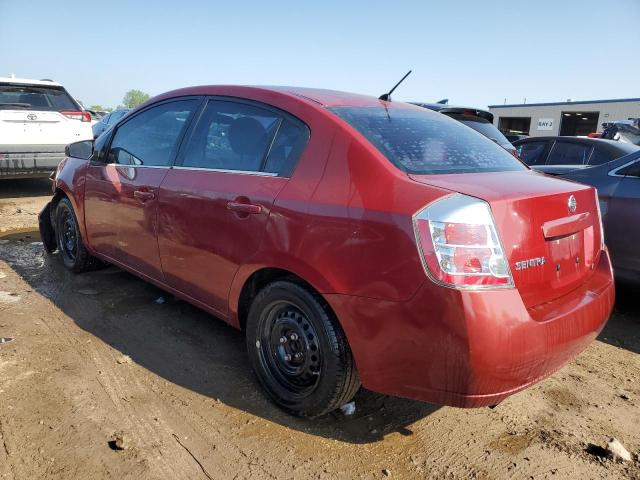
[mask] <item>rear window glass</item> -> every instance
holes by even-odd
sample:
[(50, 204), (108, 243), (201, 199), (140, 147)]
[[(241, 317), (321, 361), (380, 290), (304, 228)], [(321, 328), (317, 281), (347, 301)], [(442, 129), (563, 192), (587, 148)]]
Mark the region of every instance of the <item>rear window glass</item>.
[(330, 109), (362, 134), (383, 154), (400, 169), (409, 173), (424, 174), (484, 172), (519, 170), (526, 170), (525, 166), (505, 150), (494, 142), (454, 120), (443, 115), (423, 109), (395, 108), (386, 108), (377, 107), (335, 107)]
[(509, 140), (502, 134), (494, 124), (482, 118), (465, 115), (447, 115), (459, 121), (469, 127), (477, 131), (485, 136), (501, 145), (506, 145), (510, 144)]
[(26, 85), (22, 84), (5, 84), (0, 84), (0, 109), (17, 109), (47, 111), (80, 110), (79, 106), (62, 87)]

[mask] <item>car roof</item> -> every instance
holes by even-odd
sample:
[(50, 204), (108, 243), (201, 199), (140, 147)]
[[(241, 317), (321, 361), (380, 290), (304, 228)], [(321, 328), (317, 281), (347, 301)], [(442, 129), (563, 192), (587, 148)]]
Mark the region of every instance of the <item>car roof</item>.
[(632, 144), (619, 141), (597, 138), (566, 136), (535, 136), (513, 141), (514, 146), (539, 141), (561, 140), (573, 143), (589, 144), (602, 146), (608, 150), (613, 150), (625, 154), (632, 153), (640, 149), (640, 147)]
[(5, 83), (22, 84), (29, 85), (52, 86), (62, 86), (61, 84), (50, 80), (39, 80), (22, 78), (4, 77), (0, 77), (0, 83)]
[(374, 107), (383, 104), (390, 107), (394, 104), (409, 105), (402, 102), (384, 102), (373, 96), (327, 89), (286, 86), (252, 86), (230, 85), (202, 85), (179, 89), (164, 93), (152, 100), (190, 95), (220, 95), (239, 96), (260, 93), (273, 93), (286, 96), (324, 107), (349, 106), (369, 106)]
[(453, 114), (462, 114), (468, 111), (474, 111), (478, 117), (483, 118), (493, 123), (494, 116), (492, 113), (486, 110), (474, 107), (468, 107), (456, 105), (452, 105), (443, 103), (412, 102), (411, 102), (408, 103), (439, 112)]

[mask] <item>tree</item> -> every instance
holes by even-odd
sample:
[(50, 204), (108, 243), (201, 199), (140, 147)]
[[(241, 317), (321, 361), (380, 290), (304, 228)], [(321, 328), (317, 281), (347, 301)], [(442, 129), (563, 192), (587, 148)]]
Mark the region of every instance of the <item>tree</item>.
[(150, 98), (149, 94), (139, 90), (134, 89), (127, 92), (123, 98), (123, 103), (125, 107), (129, 108), (133, 108), (144, 102)]
[(113, 109), (104, 107), (101, 105), (97, 104), (95, 105), (91, 105), (89, 108), (89, 110), (94, 111), (110, 111)]

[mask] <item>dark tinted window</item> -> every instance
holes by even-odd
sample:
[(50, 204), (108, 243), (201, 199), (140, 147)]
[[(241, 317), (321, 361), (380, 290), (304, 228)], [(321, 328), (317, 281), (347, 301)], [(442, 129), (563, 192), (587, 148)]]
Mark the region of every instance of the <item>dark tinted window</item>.
[(577, 143), (573, 143), (560, 141), (556, 141), (552, 148), (547, 160), (547, 165), (575, 165), (586, 164), (590, 154), (592, 147), (591, 145), (585, 145)]
[(624, 176), (636, 177), (640, 177), (640, 160), (639, 160), (617, 171), (617, 175)]
[(163, 166), (167, 166), (171, 164), (176, 143), (187, 123), (188, 118), (197, 105), (198, 100), (184, 100), (165, 103), (148, 109), (128, 120), (117, 129), (110, 148), (109, 161), (126, 165)]
[(600, 165), (608, 162), (614, 159), (608, 151), (599, 146), (595, 146), (592, 154), (589, 160), (589, 165)]
[(109, 138), (110, 140), (110, 135), (101, 135), (95, 140), (94, 147), (94, 151), (91, 160), (95, 162), (105, 162), (106, 156), (106, 148)]
[(531, 142), (523, 143), (517, 146), (516, 149), (521, 159), (528, 165), (536, 165), (544, 163), (544, 153), (546, 149), (547, 145), (547, 141), (538, 141), (536, 142)]
[(293, 122), (292, 120), (284, 119), (278, 130), (274, 141), (267, 158), (264, 171), (284, 175), (290, 175), (308, 140), (309, 136), (309, 130), (305, 125)]
[(119, 119), (123, 117), (127, 111), (120, 110), (116, 110), (109, 114), (105, 122), (109, 125), (116, 123)]
[(251, 171), (261, 171), (263, 163), (282, 120), (280, 115), (269, 110), (246, 104), (226, 101), (209, 101), (196, 127), (187, 147), (182, 164), (183, 166), (226, 170)]
[(368, 139), (374, 146), (399, 168), (410, 173), (426, 174), (518, 170), (527, 169), (521, 163), (494, 142), (447, 116), (424, 109), (411, 109), (403, 107), (392, 107), (388, 109), (377, 107), (335, 107), (331, 109)]
[(62, 87), (46, 86), (34, 86), (19, 84), (4, 83), (0, 85), (0, 109), (14, 109), (18, 108), (28, 110), (54, 111), (71, 110), (80, 110), (79, 106)]
[(487, 120), (482, 118), (466, 115), (450, 114), (449, 116), (461, 122), (467, 126), (477, 131), (492, 140), (501, 145), (506, 145), (510, 143), (508, 139), (497, 129), (497, 127)]

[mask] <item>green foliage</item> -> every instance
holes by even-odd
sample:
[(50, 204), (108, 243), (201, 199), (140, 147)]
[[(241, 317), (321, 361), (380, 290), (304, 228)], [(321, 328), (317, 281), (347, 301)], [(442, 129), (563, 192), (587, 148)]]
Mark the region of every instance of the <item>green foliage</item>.
[(103, 107), (102, 105), (97, 104), (95, 105), (91, 105), (89, 108), (89, 110), (94, 111), (104, 111), (108, 112), (112, 111), (112, 108)]
[(133, 90), (128, 91), (125, 95), (123, 99), (123, 103), (125, 107), (129, 108), (133, 108), (144, 102), (150, 98), (149, 94), (146, 93), (140, 90), (133, 89)]

